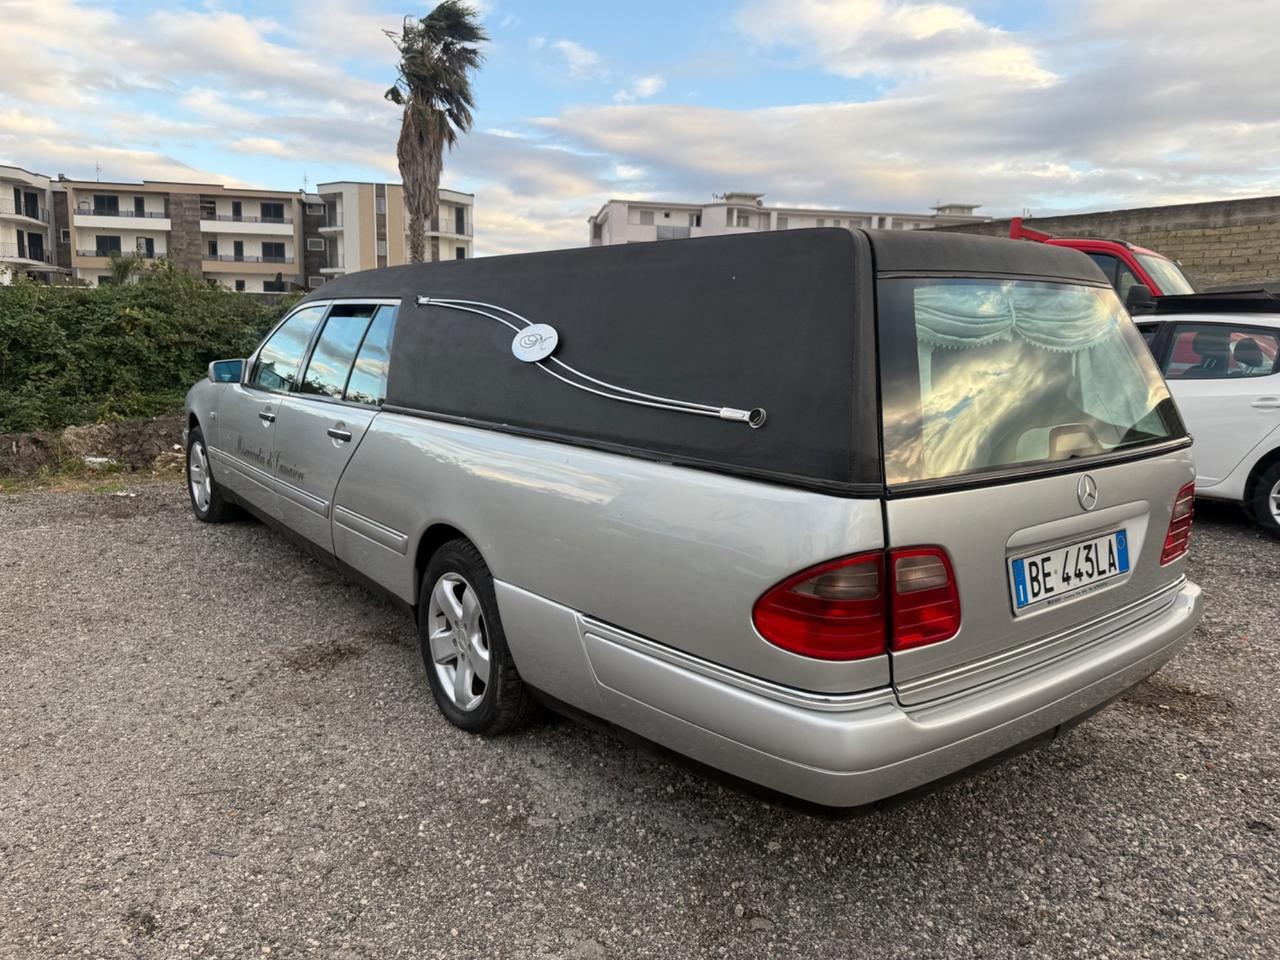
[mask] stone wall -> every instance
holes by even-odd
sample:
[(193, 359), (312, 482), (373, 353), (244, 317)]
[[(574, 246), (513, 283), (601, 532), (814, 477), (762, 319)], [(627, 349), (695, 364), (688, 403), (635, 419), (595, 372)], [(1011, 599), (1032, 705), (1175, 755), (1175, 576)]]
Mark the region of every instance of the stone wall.
[[(1131, 209), (1077, 215), (1037, 217), (1026, 220), (1026, 226), (1055, 235), (1121, 239), (1152, 249), (1181, 262), (1184, 272), (1199, 288), (1280, 280), (1280, 196)], [(999, 236), (1008, 236), (1008, 219), (936, 229)]]
[(169, 236), (168, 259), (174, 264), (198, 276), (202, 276), (202, 261), (204, 253), (204, 245), (200, 225), (200, 195), (196, 193), (173, 192), (169, 194), (169, 211), (171, 222), (171, 230)]

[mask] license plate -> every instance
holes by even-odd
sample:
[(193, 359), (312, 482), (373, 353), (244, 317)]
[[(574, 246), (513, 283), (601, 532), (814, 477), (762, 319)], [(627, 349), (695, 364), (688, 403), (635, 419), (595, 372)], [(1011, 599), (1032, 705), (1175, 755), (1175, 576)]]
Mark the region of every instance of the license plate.
[(1011, 560), (1009, 565), (1015, 608), (1019, 612), (1038, 604), (1055, 600), (1129, 572), (1129, 556), (1126, 530), (1119, 530), (1110, 534), (1043, 551)]

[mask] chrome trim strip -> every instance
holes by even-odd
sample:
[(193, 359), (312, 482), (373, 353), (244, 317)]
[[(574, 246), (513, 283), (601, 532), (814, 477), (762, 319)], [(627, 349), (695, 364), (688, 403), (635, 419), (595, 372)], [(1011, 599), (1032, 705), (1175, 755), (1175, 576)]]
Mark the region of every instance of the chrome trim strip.
[[(984, 673), (991, 673), (990, 682), (1002, 681), (1052, 662), (1057, 656), (1039, 660), (1035, 655), (1049, 648), (1061, 645), (1066, 647), (1058, 656), (1069, 656), (1111, 636), (1109, 631), (1081, 646), (1071, 646), (1071, 641), (1114, 623), (1117, 629), (1126, 629), (1160, 612), (1175, 601), (1177, 593), (1186, 585), (1187, 579), (1185, 575), (1144, 597), (1063, 631), (1046, 636), (1017, 647), (1001, 651), (981, 660), (970, 662), (911, 681), (895, 685), (899, 696), (909, 708), (932, 704), (952, 696), (965, 696), (984, 683), (973, 678)], [(921, 695), (931, 690), (952, 686), (967, 679), (974, 681), (947, 693), (940, 693), (936, 699)], [(1030, 660), (1024, 667), (1014, 670), (1002, 670), (1006, 665), (1020, 660)], [(1130, 615), (1139, 614), (1126, 620)]]
[(409, 541), (408, 535), (335, 503), (333, 510), (333, 523), (401, 555), (406, 555)]
[(269, 474), (257, 467), (214, 447), (207, 447), (208, 451), (214, 460), (219, 460), (225, 465), (236, 471), (250, 481), (263, 487), (270, 493), (272, 489), (272, 478)]
[(329, 517), (329, 501), (317, 497), (304, 490), (275, 477), (273, 482), (276, 492), (292, 503), (325, 518)]
[(584, 643), (588, 638), (620, 646), (690, 671), (701, 676), (786, 704), (812, 710), (835, 713), (856, 711), (884, 704), (897, 704), (892, 688), (886, 687), (851, 694), (827, 694), (811, 692), (785, 686), (710, 662), (649, 639), (627, 632), (579, 613), (576, 617)]

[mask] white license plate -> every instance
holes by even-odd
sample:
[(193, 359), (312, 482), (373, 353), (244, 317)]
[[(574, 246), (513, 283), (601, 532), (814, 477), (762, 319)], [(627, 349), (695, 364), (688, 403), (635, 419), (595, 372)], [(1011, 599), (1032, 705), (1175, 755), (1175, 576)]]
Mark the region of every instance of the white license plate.
[(1009, 561), (1010, 578), (1015, 610), (1020, 612), (1032, 606), (1057, 599), (1128, 572), (1130, 563), (1126, 530), (1122, 529), (1107, 535), (1027, 555)]

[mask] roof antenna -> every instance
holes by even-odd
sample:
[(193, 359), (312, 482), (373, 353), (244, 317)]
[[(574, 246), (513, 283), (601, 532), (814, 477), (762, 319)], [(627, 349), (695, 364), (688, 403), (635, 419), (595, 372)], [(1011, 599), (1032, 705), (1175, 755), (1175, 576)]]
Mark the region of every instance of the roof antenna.
[(101, 170), (100, 163), (95, 159), (95, 180), (98, 182), (102, 181), (100, 176)]

